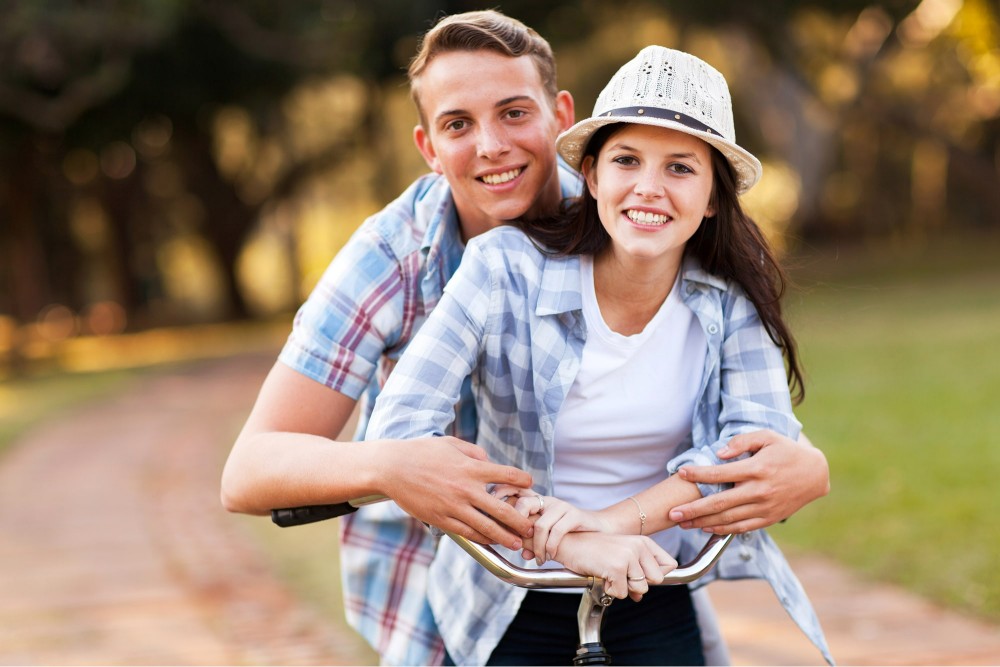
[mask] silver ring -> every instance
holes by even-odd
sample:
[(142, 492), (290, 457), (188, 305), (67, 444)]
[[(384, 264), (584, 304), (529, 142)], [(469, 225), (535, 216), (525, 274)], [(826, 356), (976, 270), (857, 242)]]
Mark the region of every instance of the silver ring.
[(539, 512), (540, 510), (540, 512), (544, 510), (544, 501), (542, 495), (535, 496), (538, 500), (540, 504)]
[(628, 581), (638, 582), (639, 581), (643, 581), (647, 580), (645, 576), (641, 576), (637, 577), (627, 577)]

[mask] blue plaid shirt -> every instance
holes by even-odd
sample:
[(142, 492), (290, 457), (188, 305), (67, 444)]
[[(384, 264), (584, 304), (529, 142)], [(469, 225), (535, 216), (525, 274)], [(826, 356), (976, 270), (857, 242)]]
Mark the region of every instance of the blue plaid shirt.
[[(471, 377), (479, 422), (476, 442), (498, 463), (516, 466), (532, 473), (538, 491), (548, 495), (552, 491), (553, 437), (555, 418), (579, 369), (586, 332), (583, 319), (579, 258), (545, 256), (521, 231), (505, 226), (471, 240), (461, 265), (439, 302), (398, 363), (377, 402), (368, 430), (368, 438), (405, 438), (446, 434), (462, 384)], [(693, 261), (683, 266), (680, 286), (683, 302), (695, 313), (709, 344), (691, 435), (692, 447), (668, 462), (671, 474), (684, 464), (721, 464), (715, 452), (737, 434), (767, 428), (796, 439), (801, 426), (793, 416), (781, 353), (766, 332), (751, 302), (735, 287), (701, 270)], [(449, 540), (442, 540), (429, 570), (428, 589), (430, 604), (449, 653), (457, 664), (484, 664), (515, 616), (526, 591), (504, 583), (477, 564)], [(796, 622), (830, 661), (820, 624), (802, 588), (775, 543), (761, 530), (741, 536), (711, 576), (766, 578)], [(700, 531), (683, 531), (681, 563), (697, 553), (706, 538)], [(704, 495), (722, 489), (703, 485)], [(507, 551), (505, 557), (520, 563), (516, 553)]]
[[(465, 247), (461, 240), (458, 220), (447, 179), (429, 174), (415, 181), (400, 197), (365, 222), (335, 258), (295, 318), (293, 330), (279, 358), (282, 363), (312, 379), (360, 401), (359, 437), (364, 435), (375, 397), (406, 345), (441, 298), (445, 284), (459, 266)], [(377, 650), (385, 664), (417, 665), (442, 663), (444, 649), (426, 598), (428, 568), (434, 556), (437, 541), (422, 524), (402, 512), (392, 502), (361, 508), (357, 513), (341, 519), (340, 555), (346, 620)], [(448, 434), (474, 442), (477, 421), (468, 381), (464, 382), (455, 411), (450, 410)], [(580, 186), (579, 175), (559, 159), (559, 174), (563, 197), (577, 196)]]

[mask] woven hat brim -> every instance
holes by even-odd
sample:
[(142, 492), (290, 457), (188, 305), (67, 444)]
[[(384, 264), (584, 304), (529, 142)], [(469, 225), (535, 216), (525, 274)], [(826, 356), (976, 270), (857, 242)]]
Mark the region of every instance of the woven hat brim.
[(698, 138), (718, 149), (729, 162), (736, 173), (737, 191), (741, 195), (751, 188), (760, 180), (762, 173), (762, 165), (755, 156), (738, 145), (712, 133), (697, 130), (671, 120), (652, 117), (620, 116), (599, 116), (582, 120), (558, 136), (556, 143), (558, 152), (570, 166), (579, 171), (582, 158), (591, 137), (602, 126), (617, 123), (624, 123), (657, 126), (678, 131)]

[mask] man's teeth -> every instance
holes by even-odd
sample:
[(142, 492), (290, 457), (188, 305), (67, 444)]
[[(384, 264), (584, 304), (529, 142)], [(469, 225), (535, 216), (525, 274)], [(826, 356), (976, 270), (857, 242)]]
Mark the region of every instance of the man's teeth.
[(663, 225), (668, 221), (668, 217), (664, 214), (660, 214), (643, 211), (628, 210), (627, 215), (632, 221), (639, 224), (656, 225)]
[(518, 168), (519, 169), (513, 169), (502, 173), (485, 175), (481, 178), (483, 182), (489, 185), (495, 185), (502, 184), (514, 179), (521, 173), (522, 169)]

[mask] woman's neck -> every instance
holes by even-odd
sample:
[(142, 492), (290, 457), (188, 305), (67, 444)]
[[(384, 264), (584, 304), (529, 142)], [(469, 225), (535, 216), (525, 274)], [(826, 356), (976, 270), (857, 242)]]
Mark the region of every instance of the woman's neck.
[(622, 335), (633, 335), (642, 331), (659, 310), (672, 289), (680, 267), (680, 258), (670, 262), (658, 261), (645, 262), (632, 260), (624, 262), (610, 251), (594, 258), (594, 284), (597, 300), (603, 319), (610, 329)]

